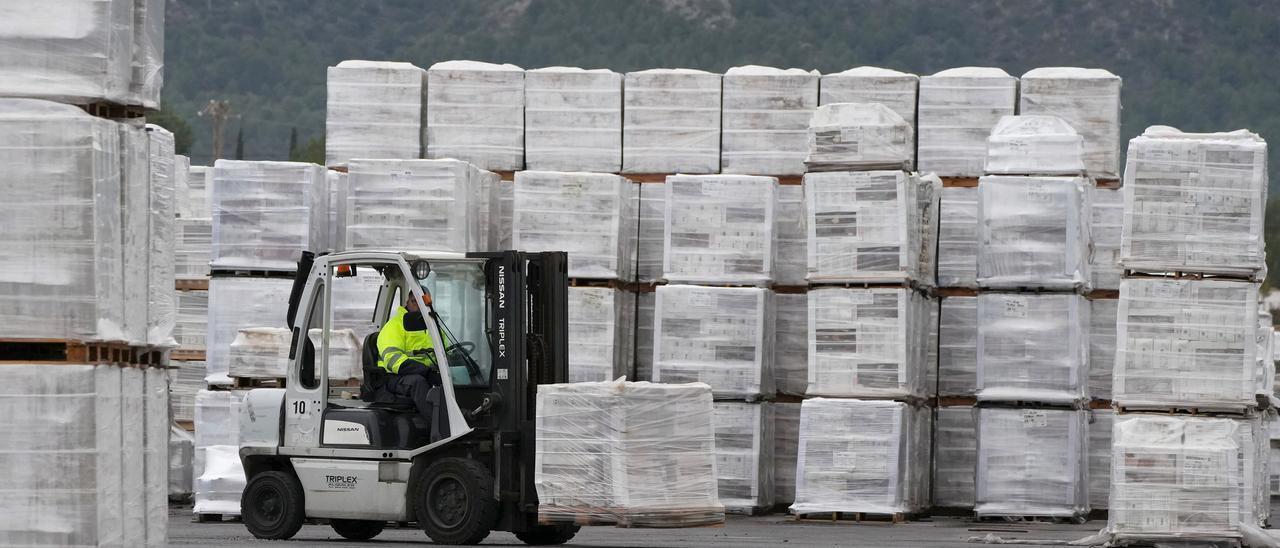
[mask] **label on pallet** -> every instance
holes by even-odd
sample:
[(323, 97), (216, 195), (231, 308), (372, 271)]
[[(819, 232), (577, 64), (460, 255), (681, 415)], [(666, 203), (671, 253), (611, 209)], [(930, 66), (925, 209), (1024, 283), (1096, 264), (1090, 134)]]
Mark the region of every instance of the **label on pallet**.
[(1046, 410), (1038, 409), (1028, 409), (1022, 411), (1022, 417), (1024, 425), (1028, 427), (1035, 427), (1039, 428), (1046, 427), (1048, 423)]
[(1009, 296), (1004, 299), (1004, 309), (1003, 313), (1005, 317), (1014, 318), (1026, 318), (1028, 304), (1025, 297), (1021, 297)]

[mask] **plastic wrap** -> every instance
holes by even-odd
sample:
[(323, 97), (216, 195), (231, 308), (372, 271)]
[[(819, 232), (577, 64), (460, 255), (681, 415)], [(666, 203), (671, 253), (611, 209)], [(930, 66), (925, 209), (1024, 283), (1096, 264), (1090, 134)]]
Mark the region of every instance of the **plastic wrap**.
[(1276, 368), (1274, 359), (1274, 331), (1272, 314), (1263, 307), (1259, 305), (1257, 339), (1257, 350), (1255, 372), (1255, 392), (1258, 397), (1265, 399), (1274, 396)]
[(0, 188), (0, 259), (7, 267), (0, 270), (0, 338), (66, 338), (88, 340), (122, 340), (125, 336), (123, 289), (120, 132), (116, 123), (90, 116), (76, 107), (37, 100), (0, 99), (0, 165), (7, 166)]
[(1091, 225), (1090, 229), (1093, 248), (1093, 252), (1090, 262), (1090, 268), (1093, 290), (1104, 289), (1114, 290), (1118, 289), (1122, 272), (1119, 262), (1121, 235), (1124, 216), (1123, 198), (1122, 189), (1106, 189), (1094, 187), (1090, 189)]
[(775, 326), (774, 371), (775, 385), (779, 393), (802, 396), (806, 393), (809, 375), (809, 335), (808, 312), (809, 300), (807, 294), (776, 294), (774, 298), (775, 308)]
[(934, 437), (933, 470), (932, 484), (933, 488), (932, 502), (934, 506), (946, 508), (973, 508), (975, 499), (975, 474), (977, 451), (977, 438), (974, 407), (941, 407), (936, 410)]
[[(170, 346), (174, 344), (173, 334), (176, 311), (173, 290), (175, 282), (176, 222), (175, 185), (177, 180), (174, 135), (160, 126), (148, 124), (146, 128), (149, 146), (149, 162), (150, 174), (148, 232), (147, 240), (149, 244), (147, 273), (148, 297), (147, 344), (154, 346)], [(145, 0), (151, 2), (163, 4), (163, 0)]]
[(168, 477), (168, 495), (170, 500), (185, 500), (191, 497), (194, 480), (193, 470), (194, 448), (194, 439), (191, 433), (173, 424), (170, 428), (168, 444), (168, 456), (169, 460)]
[(618, 172), (622, 165), (623, 90), (621, 74), (605, 69), (586, 70), (574, 67), (548, 67), (526, 71), (525, 76), (525, 136), (524, 147), (526, 168), (531, 170)]
[(134, 345), (145, 345), (148, 327), (150, 247), (149, 234), (151, 213), (150, 150), (148, 134), (140, 120), (131, 120), (117, 126), (120, 131), (121, 194), (119, 204), (121, 211), (121, 230), (123, 278), (122, 296), (124, 309), (125, 340)]
[(499, 180), (494, 186), (494, 203), (496, 207), (496, 214), (491, 216), (490, 236), (491, 240), (491, 249), (498, 250), (506, 250), (513, 249), (512, 242), (512, 229), (514, 202), (514, 184), (510, 181)]
[(1105, 69), (1089, 69), (1066, 67), (1043, 67), (1029, 71), (1020, 78), (1020, 92), (1019, 113), (1031, 115), (1047, 114), (1062, 118), (1083, 137), (1083, 156), (1085, 168), (1091, 176), (1098, 178), (1117, 178), (1119, 171), (1121, 112), (1121, 79)]
[(979, 234), (978, 253), (978, 285), (984, 288), (1070, 290), (1087, 289), (1090, 282), (1090, 233), (1089, 180), (1084, 178), (1058, 177), (984, 176), (980, 179), (978, 191)]
[(916, 113), (919, 77), (915, 75), (877, 67), (863, 66), (846, 70), (842, 72), (822, 75), (820, 83), (819, 104), (824, 105), (836, 103), (880, 103), (897, 113), (907, 124), (907, 129), (911, 132), (910, 141), (911, 159), (915, 159), (915, 141)]
[(910, 169), (915, 150), (914, 131), (903, 118), (888, 106), (878, 103), (859, 103), (826, 104), (815, 110), (808, 126), (808, 154), (804, 161), (807, 171), (832, 171), (886, 169)]
[(774, 404), (774, 462), (773, 466), (774, 484), (774, 504), (790, 504), (794, 501), (801, 407), (799, 402), (779, 402)]
[(195, 450), (194, 473), (195, 477), (193, 514), (220, 514), (232, 516), (239, 515), (241, 495), (246, 483), (245, 474), (239, 457), (239, 411), (244, 391), (214, 391), (202, 390), (197, 394), (195, 402)]
[(149, 109), (159, 109), (163, 82), (164, 55), (165, 49), (165, 0), (138, 0), (133, 2), (134, 8), (133, 12), (132, 57), (128, 103), (141, 105)]
[(918, 510), (927, 505), (929, 496), (930, 428), (929, 411), (899, 402), (814, 398), (801, 403), (795, 501), (790, 510), (797, 515), (824, 512), (856, 512), (880, 514), (906, 513)]
[(1113, 378), (1113, 400), (1126, 407), (1176, 407), (1241, 409), (1255, 405), (1255, 368), (1258, 283), (1206, 280), (1126, 279), (1121, 281), (1116, 338), (1116, 357)]
[(346, 249), (345, 242), (346, 231), (344, 225), (346, 218), (346, 202), (348, 173), (329, 170), (326, 173), (326, 182), (329, 193), (329, 207), (326, 222), (326, 241), (328, 249), (339, 251)]
[(940, 201), (943, 184), (939, 177), (931, 173), (922, 175), (913, 172), (910, 179), (916, 187), (916, 215), (918, 219), (916, 230), (919, 235), (915, 251), (917, 255), (917, 263), (920, 274), (915, 280), (917, 285), (925, 289), (937, 287), (936, 278), (938, 263), (937, 251), (940, 226)]
[(145, 512), (145, 537), (147, 546), (167, 546), (169, 473), (169, 440), (172, 421), (170, 417), (168, 379), (165, 369), (149, 368), (145, 370), (144, 421), (143, 425)]
[(774, 265), (774, 281), (775, 285), (796, 286), (806, 286), (807, 234), (803, 187), (799, 185), (780, 185), (777, 189), (774, 241), (775, 250)]
[(651, 292), (637, 292), (635, 356), (635, 381), (652, 381), (654, 353), (654, 337), (656, 294)]
[(1088, 396), (1093, 399), (1108, 400), (1112, 398), (1112, 379), (1116, 353), (1116, 334), (1119, 302), (1114, 299), (1091, 299), (1089, 303), (1090, 309)]
[(326, 166), (342, 166), (352, 159), (415, 159), (422, 158), (427, 81), (426, 71), (409, 63), (354, 60), (348, 60), (327, 68), (327, 88), (325, 130)]
[(212, 220), (208, 218), (184, 218), (175, 219), (175, 246), (174, 259), (175, 279), (200, 279), (207, 278), (210, 273), (210, 257), (212, 246)]
[(729, 512), (753, 513), (757, 509), (771, 509), (773, 504), (774, 486), (773, 470), (775, 429), (774, 424), (774, 404), (769, 402), (755, 403), (721, 401), (714, 404), (713, 426), (715, 431), (716, 473), (719, 489), (719, 500)]
[(205, 361), (187, 361), (171, 360), (169, 369), (171, 414), (174, 420), (181, 421), (194, 421), (194, 401), (196, 393), (206, 387), (206, 379), (207, 367)]
[(533, 171), (516, 172), (513, 223), (513, 246), (522, 251), (565, 251), (569, 254), (568, 277), (575, 278), (631, 280), (634, 276), (633, 259), (636, 245), (638, 186), (619, 175), (596, 173)]
[(1111, 445), (1113, 426), (1117, 416), (1112, 409), (1095, 409), (1090, 411), (1088, 456), (1089, 492), (1090, 507), (1094, 510), (1108, 508), (1111, 482), (1111, 464), (1112, 460)]
[(714, 414), (711, 391), (704, 383), (675, 385), (613, 381), (609, 382), (544, 385), (539, 388), (536, 399), (534, 484), (538, 494), (540, 519), (569, 520), (582, 517), (633, 526), (686, 526), (724, 522), (724, 509), (717, 496)]
[[(352, 330), (359, 341), (363, 341), (367, 335), (379, 330), (382, 326), (373, 321), (378, 295), (385, 280), (381, 274), (370, 268), (357, 270), (356, 276), (331, 278), (330, 305), (332, 311), (331, 330)], [(448, 315), (441, 306), (442, 317)]]
[(819, 72), (799, 69), (786, 69), (750, 65), (730, 68), (723, 77), (722, 128), (720, 166), (723, 173), (767, 175), (798, 175), (806, 172), (804, 160), (808, 149), (807, 138), (809, 121), (818, 102)]
[(1123, 268), (1149, 272), (1175, 271), (1261, 277), (1265, 268), (1263, 226), (1268, 184), (1266, 142), (1256, 134), (1243, 130), (1226, 133), (1194, 134), (1163, 126), (1153, 126), (1130, 141), (1124, 178), (1124, 220), (1120, 255)]
[(939, 231), (937, 255), (937, 287), (977, 288), (978, 206), (977, 188), (949, 187), (941, 190)]
[(926, 367), (929, 320), (928, 299), (911, 289), (893, 288), (817, 288), (808, 292), (808, 395), (847, 397), (923, 398), (926, 394)]
[(766, 284), (773, 279), (774, 240), (777, 180), (773, 178), (737, 175), (713, 175), (697, 176), (676, 175), (667, 177), (665, 185), (664, 225), (664, 277), (671, 282), (692, 283)]
[(928, 318), (926, 328), (927, 335), (925, 369), (925, 393), (928, 398), (936, 398), (938, 394), (938, 360), (940, 301), (937, 296), (926, 296), (926, 307), (928, 311)]
[(461, 252), (476, 251), (482, 247), (479, 208), (483, 197), (480, 181), (482, 172), (466, 162), (451, 160), (357, 160), (350, 161), (344, 207), (345, 211), (345, 245), (347, 249), (406, 249)]
[(749, 398), (774, 394), (773, 366), (775, 335), (775, 312), (772, 292), (765, 289), (663, 285), (656, 289), (654, 345), (653, 382), (665, 383), (704, 382), (710, 385), (717, 397)]
[(1083, 139), (1065, 120), (1051, 115), (1008, 115), (1000, 118), (987, 139), (987, 153), (984, 170), (989, 174), (1028, 175), (1081, 175), (1085, 170), (1082, 155)]
[(1044, 516), (1064, 518), (1084, 517), (1090, 512), (1087, 450), (1088, 436), (1087, 430), (1088, 410), (1045, 409), (978, 408), (977, 413), (977, 448), (975, 486), (975, 513), (978, 517), (997, 516)]
[(978, 297), (945, 297), (941, 303), (938, 327), (938, 393), (942, 396), (971, 396), (976, 393), (977, 385)]
[[(490, 171), (478, 170), (479, 180), (481, 187), (481, 197), (478, 214), (480, 227), (480, 235), (479, 244), (483, 250), (495, 250), (494, 244), (498, 237), (495, 216), (500, 210), (498, 188), (502, 183), (500, 174)], [(507, 219), (508, 226), (512, 219)]]
[(0, 9), (0, 20), (6, 23), (0, 30), (0, 96), (42, 98), (67, 103), (88, 103), (98, 101), (109, 101), (123, 104), (130, 102), (134, 33), (134, 0), (69, 0), (60, 2), (6, 2)]
[[(658, 184), (639, 184), (638, 232), (637, 243), (637, 279), (641, 282), (655, 282), (663, 277), (663, 261), (665, 253), (664, 235), (665, 217), (665, 186)], [(779, 204), (783, 195), (779, 193)]]
[(902, 171), (808, 173), (804, 177), (807, 229), (809, 237), (807, 268), (809, 282), (897, 283), (907, 281), (933, 282), (932, 272), (923, 272), (920, 260), (929, 212), (922, 210), (917, 202), (919, 191), (932, 188)]
[[(228, 353), (230, 375), (235, 377), (254, 378), (283, 378), (288, 376), (289, 354), (292, 337), (288, 328), (276, 328), (247, 327), (239, 330), (230, 345)], [(332, 330), (329, 341), (328, 377), (332, 380), (346, 380), (359, 377), (361, 373), (361, 344), (352, 330)], [(316, 352), (317, 362), (322, 352), (321, 329), (311, 329), (308, 334)]]
[(920, 78), (917, 128), (918, 134), (918, 169), (923, 172), (933, 172), (940, 176), (972, 177), (982, 175), (987, 151), (987, 138), (1002, 116), (1015, 114), (1017, 98), (1018, 80), (999, 68), (961, 67), (946, 70)]
[(568, 292), (568, 344), (570, 349), (568, 361), (568, 382), (599, 382), (632, 376), (636, 326), (635, 293), (607, 287), (569, 287)]
[(290, 271), (295, 270), (300, 251), (322, 249), (325, 242), (329, 192), (324, 168), (313, 164), (292, 162), (244, 161), (216, 160), (210, 195), (210, 206), (212, 214), (211, 262), (214, 269), (236, 269)]
[(447, 61), (434, 64), (427, 70), (426, 158), (435, 159), (451, 158), (468, 162), (482, 169), (498, 171), (516, 171), (524, 168), (525, 122), (525, 70), (507, 63), (502, 65), (473, 61)]
[(175, 154), (173, 171), (174, 179), (174, 191), (173, 202), (174, 214), (178, 217), (183, 217), (185, 204), (191, 203), (191, 185), (189, 181), (192, 175), (191, 170), (190, 158), (180, 154)]
[(177, 193), (177, 216), (185, 218), (191, 217), (200, 218), (209, 218), (211, 214), (209, 206), (209, 195), (213, 174), (213, 169), (206, 166), (190, 166), (185, 180), (186, 184), (186, 191)]
[(121, 372), (121, 418), (123, 425), (121, 439), (121, 476), (124, 487), (122, 501), (122, 520), (124, 544), (130, 546), (139, 546), (145, 544), (146, 524), (146, 497), (145, 480), (146, 472), (144, 443), (145, 403), (145, 382), (143, 370), (135, 368), (123, 368)]
[(690, 69), (651, 69), (626, 73), (624, 86), (623, 173), (683, 173), (698, 174), (717, 173), (721, 169), (722, 75)]
[(977, 398), (983, 401), (1073, 403), (1085, 399), (1088, 374), (1090, 315), (1089, 302), (1081, 296), (1069, 294), (1038, 294), (984, 293), (977, 297)]
[(213, 384), (227, 384), (230, 364), (228, 351), (239, 330), (248, 327), (274, 327), (287, 328), (286, 316), (292, 280), (285, 278), (264, 279), (258, 278), (212, 278), (209, 284), (206, 352), (208, 383)]

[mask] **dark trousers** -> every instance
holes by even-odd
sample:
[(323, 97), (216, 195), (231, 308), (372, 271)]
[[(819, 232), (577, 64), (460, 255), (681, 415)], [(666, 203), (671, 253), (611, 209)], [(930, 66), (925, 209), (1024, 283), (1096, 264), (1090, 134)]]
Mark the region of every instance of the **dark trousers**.
[(430, 441), (434, 442), (448, 437), (449, 433), (448, 420), (443, 405), (442, 393), (438, 386), (438, 382), (434, 383), (422, 375), (409, 374), (405, 375), (392, 374), (388, 376), (387, 380), (379, 390), (391, 396), (397, 401), (411, 402), (430, 427), (431, 431)]

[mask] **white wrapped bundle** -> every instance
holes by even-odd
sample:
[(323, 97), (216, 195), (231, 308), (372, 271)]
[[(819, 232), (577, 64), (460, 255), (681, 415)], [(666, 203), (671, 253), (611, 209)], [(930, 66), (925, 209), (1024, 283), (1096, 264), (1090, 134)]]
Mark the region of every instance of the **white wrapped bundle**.
[(1114, 299), (1093, 299), (1089, 301), (1090, 309), (1089, 360), (1088, 396), (1093, 399), (1110, 400), (1112, 396), (1112, 379), (1116, 353), (1116, 335), (1119, 301)]
[(209, 196), (214, 170), (207, 166), (190, 166), (186, 180), (186, 191), (178, 193), (177, 213), (179, 217), (209, 218), (211, 216)]
[(977, 413), (977, 463), (975, 481), (975, 513), (978, 517), (995, 516), (1042, 516), (1064, 518), (1083, 517), (1089, 513), (1089, 496), (1087, 446), (1087, 410), (1043, 409), (978, 408)]
[(1125, 216), (1121, 244), (1120, 260), (1125, 269), (1153, 272), (1177, 271), (1260, 277), (1265, 269), (1263, 231), (1264, 212), (1267, 194), (1267, 145), (1262, 138), (1246, 130), (1223, 133), (1194, 134), (1163, 126), (1151, 126), (1142, 135), (1131, 140), (1124, 177)]
[(665, 185), (653, 184), (639, 184), (638, 234), (637, 245), (637, 280), (643, 282), (654, 282), (662, 278), (665, 249), (664, 237), (665, 215)]
[(193, 514), (220, 514), (232, 516), (239, 515), (241, 495), (246, 483), (245, 474), (239, 456), (239, 412), (245, 391), (215, 391), (201, 390), (195, 397), (195, 457), (193, 472), (195, 476)]
[(288, 374), (289, 349), (291, 342), (291, 333), (288, 328), (258, 327), (240, 328), (231, 344), (228, 351), (229, 367), (229, 374), (235, 377), (258, 378), (283, 378)]
[(941, 303), (938, 328), (938, 394), (944, 396), (973, 396), (977, 389), (977, 373), (978, 297), (945, 297)]
[(1065, 294), (1036, 294), (986, 293), (978, 296), (977, 315), (977, 398), (982, 401), (1073, 403), (1085, 399), (1088, 373), (1090, 310), (1088, 301), (1079, 295)]
[(821, 106), (814, 111), (808, 127), (808, 154), (804, 161), (807, 171), (824, 171), (910, 169), (915, 145), (913, 131), (904, 119), (893, 110), (881, 103), (836, 103)]
[(978, 283), (981, 288), (1071, 290), (1087, 288), (1090, 281), (1089, 259), (1090, 237), (1089, 179), (1074, 177), (1041, 177), (985, 176), (980, 179), (978, 191), (979, 210)]
[(803, 187), (799, 185), (779, 185), (777, 189), (774, 241), (775, 250), (774, 267), (774, 281), (775, 285), (802, 286), (806, 285), (807, 235)]
[(1274, 395), (1276, 369), (1274, 358), (1274, 337), (1273, 316), (1264, 307), (1260, 306), (1258, 316), (1259, 320), (1257, 335), (1257, 349), (1255, 373), (1255, 387), (1256, 395), (1262, 398), (1269, 398)]
[(145, 373), (144, 420), (141, 426), (143, 433), (145, 509), (145, 530), (146, 546), (167, 546), (168, 515), (169, 505), (168, 495), (169, 487), (169, 440), (172, 421), (170, 416), (168, 380), (166, 370), (159, 368), (146, 368)]
[(214, 269), (237, 269), (290, 271), (295, 270), (300, 251), (322, 249), (326, 236), (325, 228), (329, 205), (329, 192), (324, 168), (312, 163), (220, 160), (215, 163), (210, 198), (213, 222), (211, 264)]
[(603, 173), (522, 171), (515, 174), (515, 190), (512, 231), (514, 248), (524, 251), (565, 251), (569, 253), (568, 276), (572, 278), (631, 280), (634, 276), (633, 260), (636, 244), (638, 186), (621, 176)]
[(548, 67), (526, 71), (525, 76), (525, 138), (524, 147), (526, 168), (531, 170), (618, 172), (622, 166), (623, 91), (621, 74), (605, 69), (586, 70), (574, 67)]
[(498, 187), (502, 183), (500, 174), (479, 169), (479, 181), (481, 188), (481, 197), (478, 208), (479, 228), (479, 239), (478, 244), (482, 250), (493, 250), (492, 244), (497, 237), (494, 216), (501, 207), (498, 203)]
[(124, 315), (125, 340), (134, 345), (145, 345), (147, 336), (150, 252), (149, 229), (151, 215), (150, 206), (150, 155), (148, 134), (140, 120), (132, 120), (118, 125), (120, 136), (121, 195), (120, 199), (121, 223), (122, 261), (124, 274), (122, 292)]
[(285, 278), (214, 278), (210, 280), (208, 298), (208, 329), (206, 355), (209, 384), (228, 384), (230, 362), (228, 353), (231, 345), (240, 329), (261, 326), (286, 328), (286, 313), (293, 280)]
[[(330, 331), (329, 340), (328, 367), (327, 371), (329, 379), (333, 381), (343, 381), (362, 378), (362, 372), (361, 341), (351, 329), (338, 329)], [(321, 329), (309, 329), (308, 336), (309, 340), (316, 350), (317, 358), (321, 353), (322, 344)]]
[(933, 505), (946, 508), (970, 508), (974, 506), (975, 472), (977, 449), (977, 437), (975, 419), (975, 409), (971, 407), (939, 407), (936, 412), (933, 461)]
[(922, 509), (929, 501), (929, 411), (899, 402), (815, 398), (805, 400), (801, 407), (795, 501), (790, 510), (797, 515), (825, 512), (856, 512), (882, 514), (907, 513)]
[(0, 63), (0, 96), (43, 98), (61, 102), (78, 104), (107, 101), (125, 104), (137, 99), (130, 96), (133, 66), (135, 2), (130, 0), (69, 0), (58, 2), (5, 2), (0, 9), (0, 21), (10, 23), (0, 28), (0, 50), (5, 51)]
[(208, 318), (208, 290), (183, 290), (175, 291), (176, 313), (175, 326), (173, 335), (179, 349), (191, 351), (204, 351), (206, 347), (206, 342)]
[(630, 73), (625, 74), (623, 145), (623, 173), (680, 173), (703, 174), (720, 172), (721, 161), (722, 75), (691, 69), (652, 69)]
[(119, 124), (89, 115), (75, 107), (36, 100), (0, 99), (0, 165), (7, 166), (0, 188), (0, 262), (8, 266), (0, 270), (0, 336), (8, 338), (66, 338), (88, 340), (120, 340), (125, 338), (123, 287), (120, 137)]
[[(332, 331), (345, 330), (352, 330), (359, 340), (363, 341), (365, 336), (380, 329), (381, 325), (373, 322), (374, 311), (384, 278), (381, 274), (370, 268), (357, 270), (356, 276), (348, 277), (332, 278), (330, 299), (332, 312), (331, 325)], [(441, 314), (445, 313), (445, 307), (453, 303), (441, 303), (439, 306)]]
[(808, 311), (809, 301), (807, 294), (776, 294), (774, 300), (776, 309), (775, 314), (774, 376), (776, 387), (779, 393), (801, 396), (805, 394), (808, 383), (809, 371), (809, 358), (808, 353), (809, 337)]
[(348, 60), (327, 68), (327, 80), (325, 144), (327, 166), (344, 166), (352, 159), (414, 159), (422, 157), (424, 130), (424, 107), (426, 100), (426, 71), (409, 63), (355, 60)]
[(571, 350), (568, 361), (569, 382), (599, 382), (611, 380), (624, 376), (630, 378), (635, 354), (635, 293), (607, 287), (569, 287), (568, 292), (568, 343)]
[(186, 361), (172, 360), (170, 364), (169, 374), (171, 415), (175, 421), (194, 421), (194, 399), (196, 394), (207, 386), (205, 381), (206, 373), (206, 361)]
[(796, 471), (799, 437), (799, 427), (801, 411), (801, 403), (780, 402), (773, 404), (774, 410), (774, 504), (789, 504), (794, 502)]
[(807, 137), (809, 120), (818, 103), (819, 72), (794, 68), (787, 69), (749, 65), (730, 68), (724, 75), (723, 84), (721, 172), (728, 173), (766, 175), (798, 175), (805, 172), (804, 160), (807, 150)]
[(1091, 177), (1113, 179), (1119, 175), (1120, 128), (1121, 103), (1120, 99), (1121, 79), (1105, 69), (1090, 69), (1067, 67), (1044, 67), (1030, 70), (1020, 78), (1020, 96), (1019, 113), (1031, 115), (1049, 114), (1062, 118), (1083, 137), (1084, 167)]
[(1256, 330), (1259, 286), (1255, 283), (1208, 280), (1125, 279), (1121, 281), (1116, 338), (1116, 357), (1113, 378), (1113, 400), (1126, 407), (1190, 407), (1240, 410), (1255, 405)]
[(170, 429), (169, 450), (168, 495), (170, 500), (183, 501), (187, 500), (191, 497), (194, 480), (193, 470), (194, 448), (194, 439), (191, 433), (173, 424)]
[(1028, 175), (1080, 175), (1085, 169), (1082, 157), (1083, 139), (1065, 120), (1052, 115), (1008, 115), (1002, 117), (992, 130), (987, 140), (987, 152), (984, 170), (989, 174)]
[(940, 298), (935, 296), (926, 296), (926, 307), (928, 311), (928, 322), (926, 326), (927, 336), (925, 370), (925, 394), (927, 398), (936, 398), (938, 394), (938, 365)]
[(210, 256), (212, 245), (212, 220), (208, 218), (183, 218), (176, 219), (175, 228), (175, 248), (174, 257), (175, 279), (181, 279), (186, 280), (207, 278), (210, 273)]
[(853, 282), (898, 283), (907, 281), (932, 282), (931, 272), (924, 272), (920, 263), (925, 229), (935, 213), (923, 211), (918, 201), (920, 191), (928, 191), (935, 206), (937, 199), (932, 187), (902, 171), (808, 173), (804, 177), (807, 228), (809, 236), (807, 269), (809, 282)]
[(806, 394), (839, 397), (902, 398), (909, 399), (926, 397), (926, 367), (929, 320), (929, 301), (915, 290), (901, 288), (823, 288), (811, 290), (808, 295), (808, 317), (809, 381)]
[(344, 199), (348, 192), (347, 187), (348, 173), (330, 170), (326, 172), (326, 182), (329, 193), (329, 208), (326, 223), (326, 240), (328, 249), (339, 251), (346, 249), (345, 242), (346, 233), (344, 224), (346, 219), (346, 203)]
[(500, 180), (493, 184), (493, 193), (491, 204), (494, 209), (490, 217), (489, 235), (490, 239), (490, 249), (497, 250), (507, 250), (512, 249), (512, 229), (514, 202), (514, 184), (510, 181)]
[(713, 421), (715, 436), (716, 472), (720, 502), (730, 512), (752, 513), (759, 509), (770, 509), (774, 503), (774, 479), (773, 475), (774, 459), (775, 421), (774, 404), (769, 402), (757, 403), (722, 401), (714, 403)]
[(964, 187), (948, 187), (941, 190), (939, 231), (937, 257), (937, 286), (944, 287), (977, 288), (978, 212), (978, 197), (976, 188)]
[(1094, 187), (1090, 189), (1091, 224), (1090, 229), (1093, 246), (1093, 252), (1090, 262), (1092, 289), (1118, 289), (1122, 272), (1119, 262), (1121, 235), (1124, 216), (1123, 194), (1121, 189), (1107, 189)]
[(912, 183), (916, 185), (916, 213), (918, 221), (915, 231), (919, 234), (916, 248), (918, 269), (920, 273), (915, 282), (924, 288), (936, 287), (936, 274), (938, 263), (937, 253), (940, 224), (940, 201), (943, 184), (939, 177), (931, 173), (922, 175), (914, 172), (911, 176)]
[(170, 346), (174, 344), (173, 331), (176, 318), (176, 305), (173, 292), (175, 281), (176, 239), (176, 201), (175, 197), (177, 174), (174, 134), (159, 126), (148, 124), (146, 128), (149, 147), (149, 180), (148, 253), (147, 282), (148, 286), (147, 343), (153, 346)]
[(1114, 423), (1117, 417), (1115, 411), (1108, 409), (1092, 409), (1090, 413), (1088, 448), (1089, 501), (1091, 509), (1105, 509), (1109, 507), (1109, 498), (1111, 483), (1111, 465), (1112, 459), (1111, 448), (1111, 442)]
[(982, 175), (987, 149), (987, 138), (1002, 116), (1015, 114), (1018, 80), (999, 68), (961, 67), (946, 70), (920, 78), (917, 128), (918, 132), (918, 169), (923, 172), (933, 172), (940, 176), (971, 177)]
[(775, 317), (772, 291), (764, 289), (665, 285), (657, 287), (655, 311), (653, 381), (663, 383), (702, 382), (711, 385), (717, 397), (750, 398), (774, 394), (773, 364), (775, 335)]
[(907, 124), (907, 129), (912, 132), (910, 139), (911, 156), (914, 161), (917, 94), (918, 96), (919, 77), (915, 75), (877, 67), (861, 66), (838, 73), (822, 75), (820, 83), (819, 105), (826, 105), (836, 103), (880, 103), (897, 113)]
[(347, 249), (411, 249), (460, 252), (477, 251), (481, 248), (479, 208), (483, 198), (481, 180), (482, 171), (465, 162), (456, 160), (357, 160), (350, 161), (345, 198), (345, 245)]
[(676, 175), (667, 177), (665, 185), (664, 225), (664, 277), (671, 282), (692, 283), (766, 284), (773, 279), (774, 240), (777, 182), (776, 178), (738, 175), (709, 175), (701, 176)]
[(518, 66), (507, 64), (502, 65), (473, 61), (447, 61), (434, 64), (427, 70), (427, 122), (426, 157), (433, 159), (451, 158), (468, 162), (482, 169), (498, 171), (516, 171), (524, 168), (525, 71)]
[(139, 0), (134, 3), (132, 56), (129, 95), (128, 103), (141, 105), (149, 109), (159, 109), (163, 82), (164, 55), (165, 0)]
[(637, 293), (635, 343), (635, 376), (637, 381), (652, 381), (654, 353), (654, 337), (656, 294), (651, 291)]
[(146, 472), (144, 442), (145, 402), (145, 380), (143, 370), (136, 368), (124, 368), (121, 372), (121, 420), (123, 424), (121, 439), (122, 454), (121, 459), (121, 476), (124, 487), (122, 501), (122, 522), (125, 545), (138, 546), (145, 544), (146, 512), (146, 501), (145, 482)]

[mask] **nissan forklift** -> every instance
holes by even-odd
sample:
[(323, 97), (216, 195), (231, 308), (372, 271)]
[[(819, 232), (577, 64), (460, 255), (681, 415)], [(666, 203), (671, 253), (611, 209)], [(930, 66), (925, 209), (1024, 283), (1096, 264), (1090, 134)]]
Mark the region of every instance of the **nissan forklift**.
[[(575, 524), (539, 524), (534, 478), (535, 448), (535, 397), (537, 385), (567, 382), (567, 270), (564, 252), (419, 253), (386, 251), (352, 251), (317, 255), (302, 254), (286, 314), (292, 337), (285, 388), (249, 390), (241, 411), (239, 452), (247, 481), (242, 497), (242, 521), (254, 536), (264, 539), (289, 539), (309, 520), (326, 520), (340, 536), (357, 541), (376, 537), (388, 522), (416, 523), (434, 543), (477, 544), (492, 531), (508, 531), (529, 545), (565, 544), (579, 531)], [(369, 387), (383, 371), (378, 368), (377, 331), (406, 299), (415, 299), (432, 340), (441, 382), (429, 392), (435, 414), (427, 421), (410, 402), (380, 401)], [(360, 399), (341, 397), (352, 391), (330, 386), (328, 371), (339, 357), (331, 346), (334, 316), (334, 285), (357, 275), (380, 282), (360, 360), (364, 379)]]

